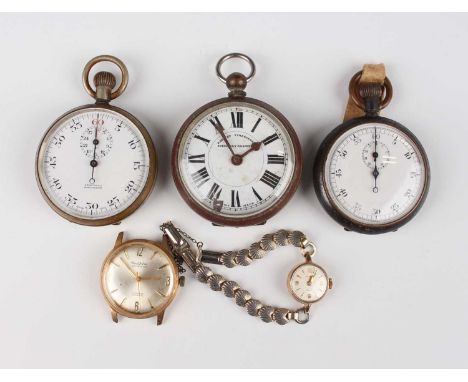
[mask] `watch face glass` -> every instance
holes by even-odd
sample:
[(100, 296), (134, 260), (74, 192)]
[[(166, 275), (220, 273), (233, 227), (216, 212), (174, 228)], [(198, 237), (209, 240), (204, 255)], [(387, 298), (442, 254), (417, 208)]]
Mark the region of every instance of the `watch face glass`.
[(204, 209), (219, 216), (234, 218), (248, 217), (266, 210), (274, 205), (287, 191), (293, 177), (295, 166), (295, 153), (291, 138), (286, 128), (273, 114), (261, 107), (247, 103), (232, 102), (219, 105), (207, 110), (196, 118), (187, 128), (182, 138), (178, 153), (178, 170), (185, 190), (196, 203)]
[(146, 184), (149, 174), (149, 150), (143, 135), (133, 122), (116, 111), (97, 107), (84, 109), (73, 112), (60, 119), (47, 133), (39, 150), (37, 168), (40, 183), (49, 200), (61, 210), (72, 217), (90, 220), (107, 218), (117, 215), (131, 205), (139, 196)]
[(324, 175), (325, 188), (332, 202), (340, 212), (352, 220), (369, 225), (375, 225), (391, 223), (400, 219), (413, 210), (422, 196), (426, 172), (422, 155), (417, 146), (404, 132), (390, 125), (383, 123), (365, 123), (352, 128), (339, 137), (331, 148), (325, 162)]
[(105, 272), (103, 276), (103, 285), (107, 298), (111, 300), (111, 305), (117, 306), (121, 309), (134, 315), (143, 315), (148, 314), (169, 303), (175, 290), (175, 270), (168, 254), (158, 247), (142, 243), (134, 243), (123, 247), (105, 264)]
[(296, 299), (306, 303), (311, 303), (316, 301), (323, 297), (327, 290), (328, 286), (328, 279), (324, 271), (319, 267), (311, 263), (307, 263), (301, 265), (294, 270), (291, 275), (289, 281), (289, 288)]

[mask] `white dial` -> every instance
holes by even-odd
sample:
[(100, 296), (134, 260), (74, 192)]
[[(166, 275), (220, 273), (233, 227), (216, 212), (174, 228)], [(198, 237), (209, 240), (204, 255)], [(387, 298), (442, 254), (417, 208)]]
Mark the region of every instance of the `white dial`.
[(178, 169), (185, 188), (194, 200), (205, 209), (221, 216), (230, 217), (247, 217), (265, 210), (274, 205), (286, 192), (291, 182), (296, 164), (294, 148), (288, 131), (273, 114), (258, 106), (234, 102), (212, 108), (192, 122), (182, 138), (178, 155)]
[(306, 263), (297, 267), (290, 276), (289, 281), (289, 288), (296, 299), (306, 303), (311, 303), (320, 299), (326, 292), (328, 288), (328, 278), (324, 271), (319, 267), (311, 263)]
[(366, 224), (382, 224), (394, 222), (409, 213), (416, 205), (424, 191), (425, 168), (422, 155), (415, 143), (402, 131), (390, 125), (381, 122), (362, 124), (350, 129), (338, 139), (331, 148), (325, 164), (325, 186), (333, 202), (340, 211), (353, 220)]
[(135, 243), (124, 247), (104, 264), (103, 285), (106, 297), (112, 301), (111, 305), (116, 306), (120, 309), (135, 315), (144, 315), (159, 310), (171, 301), (175, 290), (175, 268), (166, 253), (157, 247), (141, 243)]
[(114, 110), (96, 107), (75, 111), (60, 119), (47, 133), (41, 145), (38, 157), (37, 169), (40, 183), (49, 200), (61, 210), (72, 217), (89, 220), (103, 219), (117, 215), (131, 205), (138, 197), (147, 183), (149, 175), (150, 159), (149, 149), (141, 132), (132, 121)]

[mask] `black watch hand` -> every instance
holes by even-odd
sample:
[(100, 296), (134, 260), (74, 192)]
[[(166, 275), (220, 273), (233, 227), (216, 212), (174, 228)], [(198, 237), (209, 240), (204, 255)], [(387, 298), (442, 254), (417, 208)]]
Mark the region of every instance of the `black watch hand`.
[(378, 192), (377, 181), (377, 177), (379, 176), (379, 172), (377, 168), (377, 162), (376, 162), (378, 157), (377, 148), (377, 140), (376, 127), (374, 127), (374, 151), (372, 155), (373, 155), (374, 163), (374, 169), (372, 173), (372, 174), (374, 177), (374, 183), (373, 192), (376, 193)]
[(93, 142), (94, 148), (93, 154), (93, 158), (90, 162), (91, 168), (92, 168), (92, 172), (91, 177), (89, 181), (91, 183), (95, 183), (94, 174), (95, 167), (99, 164), (98, 163), (96, 160), (96, 152), (97, 146), (99, 142), (97, 138), (98, 127), (99, 121), (99, 114), (97, 114), (97, 119), (95, 129), (95, 133)]

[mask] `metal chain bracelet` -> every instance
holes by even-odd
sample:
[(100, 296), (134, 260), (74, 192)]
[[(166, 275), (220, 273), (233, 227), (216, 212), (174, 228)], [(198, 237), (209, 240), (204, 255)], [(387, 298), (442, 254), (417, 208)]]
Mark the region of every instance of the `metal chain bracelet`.
[[(247, 309), (247, 313), (252, 316), (258, 316), (264, 322), (268, 323), (273, 321), (281, 325), (287, 324), (290, 320), (294, 320), (298, 323), (303, 324), (309, 321), (309, 313), (310, 303), (297, 310), (269, 306), (254, 298), (248, 291), (243, 289), (234, 281), (225, 279), (222, 275), (215, 273), (200, 261), (204, 261), (223, 265), (230, 268), (239, 265), (246, 266), (251, 264), (253, 260), (262, 258), (267, 252), (275, 249), (279, 246), (292, 245), (302, 249), (302, 253), (306, 260), (306, 263), (311, 261), (311, 257), (315, 254), (316, 249), (313, 243), (309, 241), (303, 233), (299, 231), (280, 230), (273, 234), (264, 235), (260, 241), (252, 244), (249, 249), (245, 249), (238, 251), (218, 252), (202, 250), (201, 255), (194, 255), (188, 243), (182, 236), (189, 237), (184, 232), (174, 226), (170, 221), (160, 227), (169, 241), (171, 248), (176, 255), (182, 257), (187, 265), (195, 274), (198, 281), (208, 284), (213, 291), (222, 291), (226, 297), (234, 298), (236, 304)], [(195, 239), (189, 238), (192, 242), (196, 243)], [(197, 245), (199, 251), (203, 246)]]
[(292, 245), (304, 249), (310, 246), (310, 252), (312, 256), (315, 251), (315, 247), (312, 242), (310, 242), (302, 232), (298, 231), (279, 230), (276, 233), (264, 235), (260, 241), (252, 244), (249, 249), (244, 249), (237, 251), (218, 252), (203, 250), (201, 253), (201, 261), (207, 263), (220, 264), (230, 268), (238, 266), (248, 266), (255, 260), (263, 258), (267, 252), (275, 249), (279, 246), (285, 246)]

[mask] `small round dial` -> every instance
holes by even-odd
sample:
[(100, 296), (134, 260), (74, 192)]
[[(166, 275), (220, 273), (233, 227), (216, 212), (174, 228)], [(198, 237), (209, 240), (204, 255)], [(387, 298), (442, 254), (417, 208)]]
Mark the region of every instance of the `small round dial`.
[(157, 245), (142, 241), (129, 241), (116, 249), (109, 255), (103, 266), (101, 283), (105, 297), (112, 308), (118, 313), (135, 318), (145, 318), (153, 316), (162, 311), (173, 299), (178, 283), (178, 273), (174, 262), (169, 255)]
[(88, 158), (95, 159), (100, 159), (107, 155), (110, 151), (112, 147), (112, 143), (113, 139), (112, 134), (102, 125), (100, 121), (96, 120), (91, 122), (99, 125), (96, 127), (91, 127), (85, 128), (80, 138), (80, 146), (83, 152)]
[(328, 152), (324, 168), (324, 183), (326, 191), (334, 206), (346, 217), (361, 224), (370, 225), (390, 224), (408, 215), (417, 205), (426, 189), (425, 185), (426, 173), (425, 161), (419, 147), (408, 134), (395, 126), (382, 122), (363, 123), (349, 129), (337, 138)]
[(255, 104), (235, 102), (227, 102), (211, 108), (203, 112), (188, 125), (179, 142), (177, 149), (177, 173), (184, 191), (198, 208), (218, 217), (241, 220), (269, 210), (295, 188), (293, 184), (301, 164), (296, 162), (297, 155), (291, 134), (282, 122), (269, 111)]
[(322, 298), (325, 294), (328, 288), (328, 277), (322, 268), (312, 263), (306, 263), (300, 265), (293, 270), (290, 275), (288, 281), (290, 290), (294, 298), (303, 303), (312, 303)]
[(86, 107), (67, 114), (56, 122), (46, 134), (39, 149), (37, 163), (37, 174), (41, 190), (54, 209), (69, 220), (82, 224), (100, 225), (113, 223), (132, 210), (137, 209), (151, 189), (155, 176), (154, 159), (154, 148), (150, 139), (143, 127), (133, 117), (124, 115), (114, 108)]

